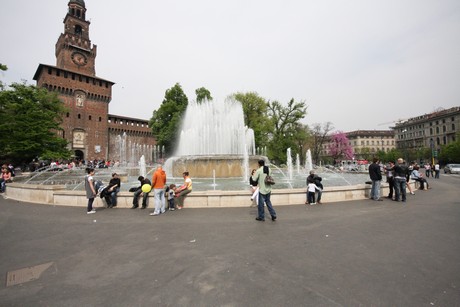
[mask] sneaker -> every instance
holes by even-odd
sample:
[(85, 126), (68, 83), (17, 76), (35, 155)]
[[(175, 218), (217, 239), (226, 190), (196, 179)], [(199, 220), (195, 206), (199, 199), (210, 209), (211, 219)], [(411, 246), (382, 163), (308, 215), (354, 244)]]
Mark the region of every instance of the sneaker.
[(160, 215), (160, 213), (156, 213), (155, 212), (148, 214), (151, 216), (156, 216)]
[(168, 210), (172, 211), (175, 211), (175, 208), (171, 208)]
[(410, 192), (411, 195), (415, 195), (415, 193), (414, 192)]
[(316, 205), (316, 203), (314, 202), (312, 203), (309, 204), (311, 205)]
[(88, 211), (87, 214), (92, 214), (96, 213), (96, 210), (93, 209), (92, 211)]

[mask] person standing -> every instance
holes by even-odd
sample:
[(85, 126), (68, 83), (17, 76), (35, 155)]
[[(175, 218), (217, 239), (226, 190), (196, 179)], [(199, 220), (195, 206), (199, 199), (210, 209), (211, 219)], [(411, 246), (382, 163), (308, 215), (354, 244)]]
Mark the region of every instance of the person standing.
[(407, 167), (404, 162), (405, 161), (401, 158), (397, 159), (397, 163), (394, 168), (395, 191), (395, 197), (394, 201), (398, 202), (402, 199), (402, 202), (406, 202), (406, 182), (407, 184), (406, 178), (409, 172)]
[(431, 171), (431, 167), (429, 163), (425, 163), (424, 167), (425, 169), (425, 174), (428, 179), (430, 176)]
[(369, 167), (368, 171), (369, 171), (370, 178), (372, 181), (372, 185), (370, 198), (376, 201), (383, 201), (380, 197), (380, 189), (382, 177), (378, 158), (373, 158), (373, 162)]
[[(310, 174), (307, 178), (307, 187), (309, 183), (309, 182), (313, 182), (319, 189), (316, 189), (318, 195), (316, 199), (316, 201), (318, 204), (322, 204), (321, 200), (323, 187), (322, 180), (322, 179), (320, 176), (316, 175), (314, 170), (312, 170), (311, 169)], [(308, 204), (308, 189), (307, 192), (307, 200), (306, 204)]]
[(192, 192), (192, 181), (190, 177), (189, 176), (189, 172), (187, 171), (183, 173), (184, 183), (182, 186), (177, 189), (176, 190), (176, 197), (175, 201), (176, 205), (179, 210), (183, 208), (184, 204), (184, 200), (187, 195), (188, 194)]
[(271, 169), (267, 166), (265, 166), (265, 160), (259, 160), (258, 163), (259, 167), (256, 171), (252, 177), (252, 180), (257, 181), (259, 186), (258, 214), (258, 215), (255, 219), (258, 221), (265, 221), (264, 203), (266, 204), (269, 212), (273, 222), (277, 219), (276, 211), (274, 209), (270, 200), (271, 190), (271, 185), (265, 184), (265, 179), (267, 175), (271, 175)]
[(386, 178), (387, 182), (389, 185), (389, 194), (386, 198), (393, 199), (394, 189), (395, 183), (394, 178), (394, 174), (393, 176), (395, 164), (393, 161), (389, 161), (389, 166), (385, 168), (386, 174)]
[(87, 209), (87, 214), (93, 214), (97, 212), (93, 208), (93, 203), (95, 198), (97, 194), (96, 189), (94, 183), (94, 177), (93, 179), (94, 173), (95, 173), (93, 168), (87, 168), (86, 171), (87, 171), (87, 175), (85, 177), (85, 186), (86, 196), (88, 200)]
[(436, 163), (434, 167), (435, 175), (434, 179), (435, 177), (435, 179), (439, 179), (440, 173), (440, 167), (439, 163)]
[(148, 204), (148, 200), (149, 192), (143, 192), (142, 187), (146, 184), (151, 185), (151, 183), (149, 179), (142, 177), (144, 176), (139, 176), (138, 179), (139, 180), (141, 185), (138, 190), (134, 192), (133, 203), (133, 207), (132, 205), (131, 209), (135, 209), (138, 208), (139, 197), (141, 196), (143, 197), (142, 204), (142, 208), (140, 209), (144, 209), (146, 208)]
[(156, 216), (162, 214), (160, 213), (165, 213), (165, 194), (166, 178), (166, 174), (164, 170), (162, 169), (162, 165), (158, 165), (156, 170), (153, 175), (152, 180), (152, 187), (154, 190), (155, 203), (155, 207), (154, 212), (150, 213), (151, 216)]

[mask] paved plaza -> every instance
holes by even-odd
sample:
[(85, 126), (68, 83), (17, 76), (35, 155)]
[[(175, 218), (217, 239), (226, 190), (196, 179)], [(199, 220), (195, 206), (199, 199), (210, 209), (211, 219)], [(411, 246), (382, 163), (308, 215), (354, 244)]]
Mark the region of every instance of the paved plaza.
[(18, 202), (0, 197), (0, 272), (4, 277), (0, 287), (0, 306), (460, 306), (460, 175), (441, 176), (440, 180), (428, 179), (433, 189), (410, 195), (406, 204), (389, 201), (378, 202), (369, 200), (342, 202), (312, 206), (298, 205), (277, 207), (278, 221), (255, 222), (256, 208), (248, 207), (243, 208), (185, 209), (154, 217), (149, 215), (150, 210), (100, 209), (96, 214), (87, 215), (83, 207), (61, 207)]

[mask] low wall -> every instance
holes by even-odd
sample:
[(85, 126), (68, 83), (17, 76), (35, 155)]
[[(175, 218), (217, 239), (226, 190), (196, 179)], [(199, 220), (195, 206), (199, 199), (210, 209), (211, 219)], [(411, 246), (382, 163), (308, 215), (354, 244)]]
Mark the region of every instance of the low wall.
[[(11, 183), (7, 185), (6, 196), (11, 199), (26, 202), (55, 205), (64, 206), (74, 206), (85, 207), (87, 203), (86, 195), (85, 191), (70, 191), (65, 189), (65, 186), (59, 185), (52, 186), (23, 184), (17, 183)], [(249, 189), (240, 191), (194, 191), (188, 195), (185, 201), (185, 207), (190, 208), (207, 208), (230, 207), (247, 207), (251, 204), (250, 197), (251, 193)], [(326, 187), (323, 192), (322, 199), (322, 203), (329, 203), (343, 201), (361, 200), (369, 198), (371, 185), (367, 184), (359, 184), (361, 185), (337, 187)], [(303, 189), (273, 189), (271, 195), (272, 202), (275, 206), (284, 205), (295, 205), (304, 204), (306, 199), (305, 188)], [(132, 205), (133, 193), (127, 192), (120, 192), (118, 195), (118, 208), (130, 208)], [(94, 203), (94, 207), (105, 207), (105, 202), (98, 196)], [(388, 184), (382, 183), (381, 195), (388, 195)], [(153, 207), (154, 201), (153, 193), (150, 193), (149, 200), (149, 207)]]

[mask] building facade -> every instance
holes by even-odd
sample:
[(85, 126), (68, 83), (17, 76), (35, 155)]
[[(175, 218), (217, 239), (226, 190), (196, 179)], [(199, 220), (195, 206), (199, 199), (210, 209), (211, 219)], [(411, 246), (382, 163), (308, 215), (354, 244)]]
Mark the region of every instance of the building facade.
[(394, 131), (390, 130), (355, 130), (357, 131), (347, 132), (346, 134), (349, 141), (350, 146), (352, 146), (356, 158), (359, 159), (364, 158), (360, 155), (368, 154), (375, 155), (378, 151), (388, 152), (395, 148), (395, 138)]
[[(441, 151), (441, 146), (457, 141), (457, 135), (460, 131), (460, 107), (452, 107), (427, 114), (411, 118), (398, 123), (392, 128), (395, 132), (396, 138), (396, 148), (402, 151), (410, 153), (420, 149), (432, 148), (434, 159), (437, 152)], [(424, 158), (428, 157), (420, 157)]]
[[(142, 152), (148, 162), (152, 162), (153, 148), (155, 144), (155, 139), (148, 127), (148, 120), (130, 118), (109, 114), (109, 104), (112, 98), (112, 86), (116, 83), (96, 76), (95, 61), (97, 54), (97, 46), (91, 43), (89, 32), (90, 23), (86, 18), (86, 8), (84, 0), (69, 0), (68, 5), (68, 10), (64, 20), (64, 31), (59, 37), (55, 46), (56, 65), (39, 64), (33, 79), (37, 81), (37, 86), (56, 92), (68, 110), (63, 119), (61, 136), (67, 140), (69, 149), (73, 151), (76, 158), (83, 160), (110, 160), (124, 162), (130, 162), (139, 158), (137, 153)], [(137, 150), (142, 147), (146, 150)]]

